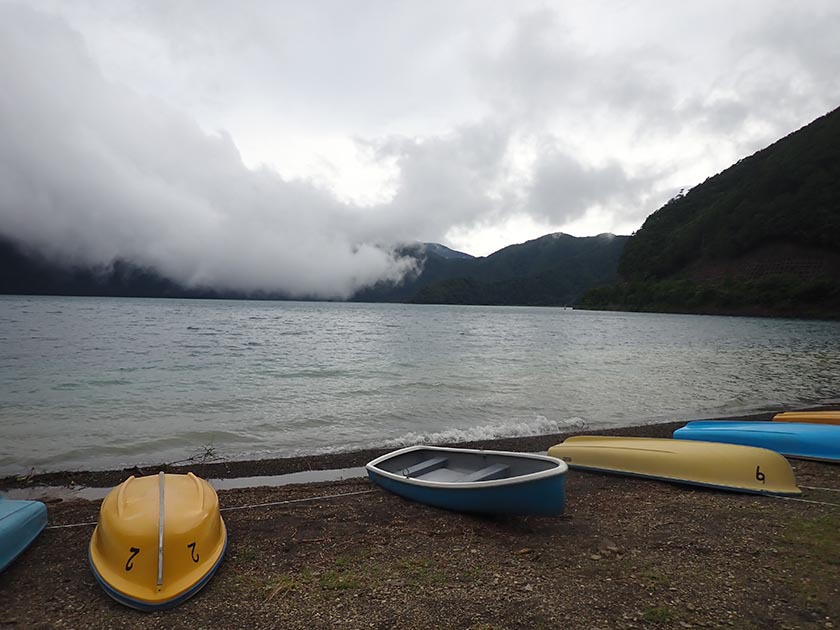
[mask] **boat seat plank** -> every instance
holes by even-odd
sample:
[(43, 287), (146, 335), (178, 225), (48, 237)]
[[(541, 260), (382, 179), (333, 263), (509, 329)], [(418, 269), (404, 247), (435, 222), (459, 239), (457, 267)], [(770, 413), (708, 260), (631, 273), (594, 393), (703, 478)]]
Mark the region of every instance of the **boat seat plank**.
[(434, 457), (420, 462), (401, 471), (405, 477), (418, 477), (425, 474), (443, 467), (447, 464), (447, 458), (443, 457)]
[(442, 467), (417, 477), (418, 480), (442, 483), (461, 483), (464, 473), (446, 467)]
[(509, 466), (501, 463), (495, 463), (469, 474), (464, 477), (463, 481), (470, 482), (494, 480), (503, 478), (507, 476), (509, 470)]

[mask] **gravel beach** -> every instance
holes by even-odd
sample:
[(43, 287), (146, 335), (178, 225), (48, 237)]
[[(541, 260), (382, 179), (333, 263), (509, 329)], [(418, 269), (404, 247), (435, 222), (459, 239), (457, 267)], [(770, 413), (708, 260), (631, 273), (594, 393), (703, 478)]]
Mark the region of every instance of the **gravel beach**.
[[(176, 609), (155, 613), (140, 613), (113, 602), (96, 583), (86, 560), (92, 525), (48, 529), (0, 578), (0, 625), (12, 628), (468, 628), (485, 630), (507, 628), (642, 628), (647, 627), (840, 628), (840, 494), (824, 488), (840, 488), (840, 465), (790, 459), (800, 486), (810, 486), (801, 495), (807, 502), (698, 489), (653, 481), (572, 471), (568, 474), (566, 511), (562, 517), (479, 517), (443, 511), (403, 500), (363, 479), (219, 491), (223, 509), (271, 503), (276, 505), (224, 511), (230, 546), (217, 574), (199, 594)], [(297, 471), (361, 466), (381, 450), (286, 460), (211, 463), (189, 468), (203, 477), (274, 475)], [(61, 473), (0, 481), (0, 489), (37, 484), (115, 485), (133, 471)], [(47, 499), (51, 527), (96, 522), (100, 501)], [(543, 451), (565, 437), (557, 435), (473, 443), (468, 446), (526, 451)], [(598, 432), (666, 438), (683, 422)]]

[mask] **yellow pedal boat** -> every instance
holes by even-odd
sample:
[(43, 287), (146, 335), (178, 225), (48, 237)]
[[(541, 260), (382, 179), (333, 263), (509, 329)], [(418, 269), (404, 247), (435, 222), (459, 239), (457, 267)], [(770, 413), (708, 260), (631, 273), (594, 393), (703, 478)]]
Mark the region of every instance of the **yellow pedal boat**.
[(776, 452), (760, 448), (709, 442), (693, 442), (672, 439), (595, 436), (574, 436), (549, 449), (548, 454), (566, 462), (568, 467), (634, 476), (740, 492), (776, 495), (799, 495), (801, 491), (796, 484), (794, 474), (787, 460)]
[(208, 483), (192, 474), (161, 474), (154, 476), (136, 478), (132, 476), (111, 491), (101, 505), (98, 523), (89, 545), (89, 560), (95, 576), (107, 594), (120, 603), (142, 610), (158, 610), (174, 607), (198, 592), (210, 579), (220, 563), (227, 545), (227, 532), (220, 514), (217, 494)]
[(827, 410), (821, 411), (802, 411), (784, 412), (777, 414), (773, 417), (773, 421), (809, 423), (818, 424), (827, 424), (840, 425), (840, 410), (833, 411)]

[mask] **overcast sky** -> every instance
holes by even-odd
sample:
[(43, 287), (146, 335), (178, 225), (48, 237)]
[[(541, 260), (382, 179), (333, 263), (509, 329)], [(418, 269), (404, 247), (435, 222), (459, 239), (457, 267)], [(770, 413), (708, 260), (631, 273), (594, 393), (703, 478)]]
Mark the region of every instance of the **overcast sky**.
[(155, 267), (178, 281), (234, 288), (284, 290), (300, 295), (342, 297), (380, 278), (399, 278), (410, 265), (391, 254), (388, 244), (413, 240), (434, 241), (478, 256), (557, 230), (581, 237), (606, 232), (627, 234), (683, 187), (690, 187), (840, 105), (840, 4), (834, 0), (685, 2), (655, 1), (515, 2), (480, 0), (338, 0), (213, 2), (208, 0), (34, 0), (24, 3), (0, 0), (0, 232), (64, 260), (102, 264), (122, 257)]

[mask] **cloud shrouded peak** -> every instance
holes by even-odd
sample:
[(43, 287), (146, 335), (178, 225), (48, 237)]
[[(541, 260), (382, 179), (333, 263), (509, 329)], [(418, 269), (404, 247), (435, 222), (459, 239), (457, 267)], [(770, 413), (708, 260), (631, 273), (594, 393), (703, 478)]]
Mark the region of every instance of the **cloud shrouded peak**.
[(11, 6), (0, 6), (0, 56), (8, 62), (0, 66), (0, 77), (7, 97), (0, 99), (0, 217), (3, 233), (36, 246), (50, 256), (83, 264), (106, 263), (121, 257), (152, 267), (180, 282), (246, 290), (269, 290), (325, 297), (348, 297), (355, 289), (383, 278), (398, 279), (410, 265), (374, 243), (355, 240), (353, 209), (338, 202), (331, 193), (301, 181), (286, 181), (273, 171), (247, 169), (228, 134), (207, 135), (193, 120), (155, 100), (105, 80), (87, 54), (81, 38), (57, 20)]

